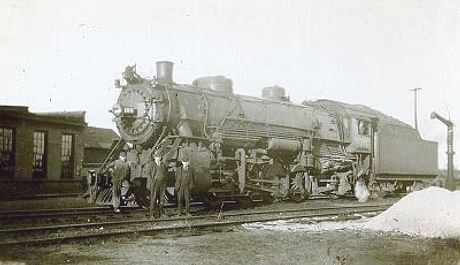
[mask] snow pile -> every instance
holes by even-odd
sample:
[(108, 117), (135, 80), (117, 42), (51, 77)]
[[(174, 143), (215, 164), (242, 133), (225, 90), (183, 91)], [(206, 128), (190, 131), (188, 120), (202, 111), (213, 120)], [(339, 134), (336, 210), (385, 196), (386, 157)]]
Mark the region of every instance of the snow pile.
[(379, 215), (371, 218), (359, 214), (354, 217), (360, 217), (360, 220), (342, 221), (337, 217), (313, 217), (289, 220), (281, 220), (270, 222), (255, 223), (243, 225), (243, 229), (255, 230), (259, 229), (275, 231), (295, 231), (314, 232), (348, 230), (369, 230), (391, 232), (397, 232), (413, 236), (417, 236), (447, 238), (460, 238), (460, 191), (452, 192), (442, 188), (436, 187), (431, 187), (423, 190), (410, 193), (395, 204)]
[(341, 221), (337, 220), (342, 219), (337, 216), (333, 217), (307, 217), (299, 219), (287, 220), (281, 220), (265, 222), (254, 223), (246, 224), (242, 225), (243, 229), (252, 230), (286, 231), (293, 231), (316, 232), (328, 231), (345, 230), (358, 230), (362, 229), (363, 223), (369, 219), (367, 217), (359, 214), (353, 214), (352, 216), (359, 218), (359, 220)]
[(243, 228), (249, 230), (258, 230), (281, 231), (294, 231), (313, 232), (334, 231), (338, 230), (355, 229), (360, 229), (356, 221), (341, 221), (337, 222), (331, 221), (313, 220), (310, 218), (304, 218), (297, 222), (280, 220), (278, 221), (259, 223), (247, 224), (243, 225)]
[(374, 230), (398, 232), (414, 236), (436, 237), (445, 238), (460, 238), (460, 191), (451, 192), (445, 189), (437, 187), (431, 187), (423, 190), (410, 193), (395, 204), (379, 215), (364, 223), (362, 228)]

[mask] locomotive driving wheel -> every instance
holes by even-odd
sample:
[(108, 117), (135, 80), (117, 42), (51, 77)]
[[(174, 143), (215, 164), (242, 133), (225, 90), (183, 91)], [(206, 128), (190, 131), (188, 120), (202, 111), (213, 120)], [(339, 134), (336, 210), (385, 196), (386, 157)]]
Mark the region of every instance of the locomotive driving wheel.
[(259, 181), (259, 185), (263, 186), (264, 190), (265, 197), (270, 196), (272, 197), (272, 200), (281, 200), (288, 197), (290, 188), (289, 178), (288, 174), (286, 170), (281, 163), (277, 161), (273, 161), (273, 163), (264, 165), (262, 169), (262, 177)]

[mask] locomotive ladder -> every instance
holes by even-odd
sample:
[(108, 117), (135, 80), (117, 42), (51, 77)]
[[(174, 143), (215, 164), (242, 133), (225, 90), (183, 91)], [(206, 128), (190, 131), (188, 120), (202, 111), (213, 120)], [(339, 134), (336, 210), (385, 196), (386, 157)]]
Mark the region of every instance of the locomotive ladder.
[(126, 143), (124, 139), (120, 138), (119, 137), (118, 141), (114, 141), (112, 144), (112, 145), (111, 149), (109, 153), (105, 158), (102, 164), (98, 170), (98, 172), (100, 172), (105, 168), (108, 163), (115, 159), (116, 155), (120, 155), (119, 154), (125, 145)]

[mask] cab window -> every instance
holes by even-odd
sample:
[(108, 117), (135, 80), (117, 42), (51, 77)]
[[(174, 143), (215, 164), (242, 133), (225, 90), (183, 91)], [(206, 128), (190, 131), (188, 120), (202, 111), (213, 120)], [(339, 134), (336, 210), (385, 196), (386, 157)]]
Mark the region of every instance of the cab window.
[(368, 136), (370, 132), (370, 123), (365, 121), (359, 120), (358, 123), (358, 134), (363, 135), (364, 135)]

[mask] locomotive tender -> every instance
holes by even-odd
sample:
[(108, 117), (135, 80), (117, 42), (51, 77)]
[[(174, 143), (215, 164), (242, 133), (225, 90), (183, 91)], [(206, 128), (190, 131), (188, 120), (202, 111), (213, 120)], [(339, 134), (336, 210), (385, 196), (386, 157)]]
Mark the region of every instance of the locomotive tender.
[[(153, 155), (162, 156), (170, 164), (169, 185), (174, 186), (174, 165), (176, 160), (189, 161), (196, 174), (196, 183), (193, 192), (194, 198), (209, 201), (226, 199), (241, 200), (258, 197), (264, 200), (279, 200), (290, 198), (299, 201), (311, 196), (352, 194), (354, 187), (359, 180), (374, 188), (395, 189), (403, 184), (405, 189), (433, 178), (437, 170), (437, 143), (422, 140), (419, 134), (409, 126), (371, 109), (338, 102), (322, 100), (314, 102), (292, 103), (285, 95), (284, 89), (278, 86), (263, 88), (262, 98), (233, 94), (232, 80), (221, 76), (197, 78), (191, 85), (176, 84), (173, 80), (173, 62), (157, 62), (157, 76), (149, 79), (136, 74), (136, 66), (127, 66), (123, 74), (123, 86), (118, 79), (115, 84), (122, 89), (117, 102), (112, 109), (114, 120), (123, 140), (134, 145), (136, 165), (141, 169), (146, 162), (153, 160)], [(386, 137), (379, 133), (388, 131), (393, 137)], [(401, 141), (395, 139), (399, 136), (403, 137)], [(407, 133), (399, 135), (400, 130)]]

